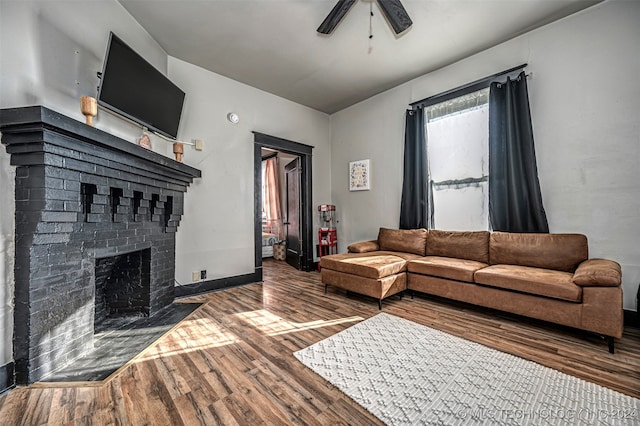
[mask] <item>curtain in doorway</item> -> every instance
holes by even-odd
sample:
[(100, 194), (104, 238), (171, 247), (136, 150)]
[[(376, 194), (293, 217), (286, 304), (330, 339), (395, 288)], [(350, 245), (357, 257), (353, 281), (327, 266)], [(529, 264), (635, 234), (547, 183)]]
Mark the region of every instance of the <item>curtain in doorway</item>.
[(538, 176), (532, 125), (530, 114), (526, 76), (523, 70), (515, 80), (508, 79), (505, 83), (492, 83), (490, 87), (489, 106), (489, 214), (492, 230), (512, 232), (535, 232), (544, 233), (549, 232), (546, 215), (543, 205)]
[(271, 232), (277, 235), (279, 240), (283, 239), (281, 220), (282, 216), (281, 211), (279, 175), (278, 158), (274, 157), (265, 160), (265, 192), (263, 204), (265, 215), (265, 219), (268, 227)]
[(406, 111), (403, 182), (400, 215), (399, 229), (429, 228), (430, 224), (429, 198), (428, 185), (429, 177), (428, 173), (425, 122), (423, 107)]

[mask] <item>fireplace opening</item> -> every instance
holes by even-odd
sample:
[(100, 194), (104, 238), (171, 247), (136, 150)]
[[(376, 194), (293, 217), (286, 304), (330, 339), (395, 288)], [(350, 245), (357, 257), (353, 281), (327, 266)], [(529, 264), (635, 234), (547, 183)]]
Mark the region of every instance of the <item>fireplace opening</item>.
[(113, 328), (117, 328), (123, 323), (138, 317), (149, 315), (150, 307), (150, 290), (151, 276), (150, 269), (151, 249), (137, 251), (103, 258), (95, 259), (95, 310), (94, 329), (96, 333)]

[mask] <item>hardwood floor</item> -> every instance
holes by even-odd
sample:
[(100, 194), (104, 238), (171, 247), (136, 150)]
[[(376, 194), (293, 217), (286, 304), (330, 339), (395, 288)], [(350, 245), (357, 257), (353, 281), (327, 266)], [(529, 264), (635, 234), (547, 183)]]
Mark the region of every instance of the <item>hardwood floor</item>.
[[(296, 360), (292, 353), (327, 337), (379, 312), (376, 301), (330, 288), (325, 296), (318, 272), (304, 273), (295, 270), (285, 263), (269, 260), (264, 263), (264, 282), (186, 299), (185, 302), (199, 301), (205, 304), (103, 386), (83, 387), (20, 387), (0, 396), (0, 423), (13, 425), (120, 424), (140, 425), (251, 424), (350, 424), (382, 424), (378, 420)], [(383, 311), (526, 358), (556, 369), (640, 398), (640, 330), (627, 328), (624, 337), (616, 342), (616, 355), (608, 354), (606, 341), (590, 334), (426, 296), (390, 298), (383, 303)]]

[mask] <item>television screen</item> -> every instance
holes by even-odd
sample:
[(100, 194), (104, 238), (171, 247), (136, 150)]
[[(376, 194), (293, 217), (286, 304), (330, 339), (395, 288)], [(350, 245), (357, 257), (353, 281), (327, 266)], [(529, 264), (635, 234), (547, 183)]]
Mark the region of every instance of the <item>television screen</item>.
[(136, 122), (152, 131), (162, 134), (173, 139), (176, 138), (182, 110), (185, 93), (126, 44), (111, 31), (104, 63), (98, 93), (98, 103), (103, 106)]

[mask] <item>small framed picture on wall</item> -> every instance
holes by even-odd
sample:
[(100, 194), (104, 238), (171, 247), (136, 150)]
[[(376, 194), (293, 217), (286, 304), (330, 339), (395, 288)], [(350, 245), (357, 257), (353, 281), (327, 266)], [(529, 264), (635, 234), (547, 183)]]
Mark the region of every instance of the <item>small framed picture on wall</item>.
[(370, 190), (371, 181), (370, 178), (370, 159), (365, 160), (353, 161), (349, 163), (349, 191), (355, 191)]

